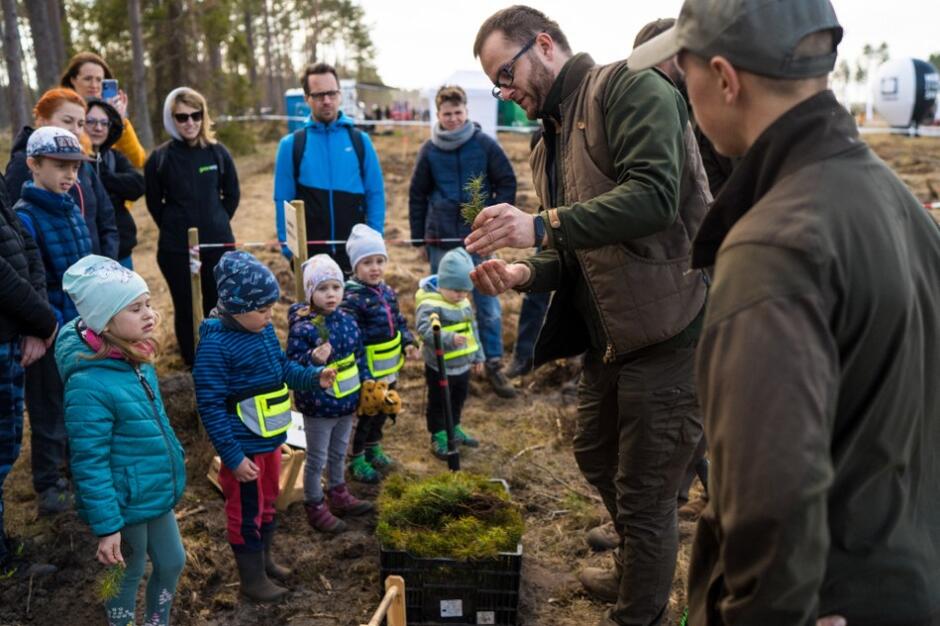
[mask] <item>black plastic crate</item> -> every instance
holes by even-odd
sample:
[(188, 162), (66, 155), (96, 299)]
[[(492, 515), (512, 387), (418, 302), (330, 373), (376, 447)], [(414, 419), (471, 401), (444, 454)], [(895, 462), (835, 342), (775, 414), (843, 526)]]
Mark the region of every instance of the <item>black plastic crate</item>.
[[(381, 581), (390, 575), (401, 575), (405, 581), (407, 618), (409, 626), (479, 625), (516, 626), (522, 561), (522, 546), (520, 542), (515, 552), (501, 553), (493, 559), (462, 561), (446, 558), (427, 558), (417, 557), (403, 551), (380, 549)], [(508, 486), (504, 481), (500, 481), (507, 490)]]

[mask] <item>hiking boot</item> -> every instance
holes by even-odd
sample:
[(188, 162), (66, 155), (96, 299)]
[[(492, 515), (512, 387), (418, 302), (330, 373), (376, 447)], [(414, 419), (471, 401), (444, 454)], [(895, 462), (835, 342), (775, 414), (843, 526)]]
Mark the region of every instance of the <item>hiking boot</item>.
[(375, 444), (367, 447), (365, 454), (366, 459), (374, 469), (380, 472), (386, 472), (391, 470), (396, 462), (387, 455), (380, 444)]
[(431, 451), (439, 460), (447, 460), (448, 456), (448, 452), (447, 431), (438, 431), (431, 436)]
[(277, 563), (273, 558), (272, 551), (273, 538), (275, 533), (275, 529), (262, 529), (262, 539), (265, 571), (268, 576), (280, 580), (284, 580), (292, 574), (290, 569)]
[(362, 483), (369, 484), (376, 484), (380, 482), (382, 477), (373, 466), (366, 458), (364, 454), (358, 454), (353, 457), (349, 466), (349, 472), (352, 480)]
[(487, 378), (492, 388), (496, 395), (502, 398), (508, 399), (516, 397), (517, 393), (515, 389), (502, 370), (502, 365), (500, 359), (491, 359), (486, 361), (485, 368)]
[(622, 568), (616, 554), (614, 560), (614, 567), (610, 568), (587, 567), (579, 572), (578, 578), (587, 593), (594, 598), (605, 602), (614, 603), (618, 600)]
[(331, 488), (327, 492), (327, 497), (330, 511), (336, 516), (342, 517), (348, 515), (353, 516), (357, 516), (372, 512), (374, 510), (374, 506), (372, 502), (357, 499), (349, 491), (345, 483)]
[(621, 543), (621, 537), (617, 532), (613, 522), (607, 522), (588, 531), (586, 538), (587, 543), (590, 548), (595, 551), (600, 552), (616, 549)]
[(480, 446), (479, 441), (464, 431), (460, 425), (454, 427), (454, 436), (457, 443), (471, 448), (476, 448)]
[(304, 505), (306, 512), (309, 525), (317, 531), (332, 534), (337, 534), (345, 531), (347, 527), (343, 521), (334, 516), (325, 500), (321, 500), (319, 503), (305, 502)]
[(37, 497), (38, 509), (38, 515), (43, 516), (56, 515), (70, 510), (73, 506), (74, 499), (69, 489), (68, 481), (61, 477), (54, 485), (39, 493)]
[(5, 537), (6, 556), (0, 562), (0, 580), (27, 578), (31, 576), (41, 577), (57, 572), (57, 567), (51, 564), (30, 562), (25, 556), (25, 543)]
[(509, 378), (516, 378), (530, 373), (534, 368), (534, 362), (532, 358), (526, 358), (520, 359), (515, 357), (505, 375)]
[(236, 562), (240, 580), (240, 593), (255, 602), (271, 602), (279, 600), (288, 593), (287, 589), (276, 584), (269, 579), (266, 573), (264, 563), (264, 552), (234, 552)]

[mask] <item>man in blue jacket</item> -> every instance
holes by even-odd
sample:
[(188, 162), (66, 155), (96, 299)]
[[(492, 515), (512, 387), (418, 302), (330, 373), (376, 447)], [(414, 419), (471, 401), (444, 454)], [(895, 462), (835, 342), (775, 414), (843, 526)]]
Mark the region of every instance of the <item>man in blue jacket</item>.
[[(303, 128), (282, 138), (276, 155), (274, 195), (278, 239), (282, 242), (286, 241), (284, 202), (299, 199), (305, 202), (307, 235), (308, 241), (345, 241), (355, 224), (364, 223), (380, 233), (384, 233), (385, 197), (381, 168), (371, 140), (354, 126), (354, 122), (340, 110), (341, 94), (336, 70), (328, 64), (320, 63), (306, 68), (302, 81), (306, 101), (311, 110), (311, 116)], [(308, 257), (322, 253), (329, 254), (348, 275), (352, 270), (343, 243), (335, 244), (308, 244)], [(286, 245), (282, 244), (282, 251), (287, 258), (292, 257)]]

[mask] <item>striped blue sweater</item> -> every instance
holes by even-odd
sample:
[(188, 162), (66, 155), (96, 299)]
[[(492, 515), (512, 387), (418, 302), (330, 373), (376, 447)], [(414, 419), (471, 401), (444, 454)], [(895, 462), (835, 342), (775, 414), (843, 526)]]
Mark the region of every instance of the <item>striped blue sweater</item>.
[(230, 469), (235, 470), (246, 455), (270, 452), (278, 448), (286, 439), (286, 433), (269, 439), (253, 434), (228, 407), (228, 399), (252, 392), (258, 392), (273, 389), (285, 383), (292, 389), (309, 390), (319, 387), (319, 375), (323, 368), (319, 366), (305, 367), (286, 358), (272, 325), (268, 324), (261, 332), (255, 333), (228, 328), (216, 317), (204, 321), (200, 329), (200, 340), (196, 353), (193, 371), (198, 411), (207, 432), (223, 463)]

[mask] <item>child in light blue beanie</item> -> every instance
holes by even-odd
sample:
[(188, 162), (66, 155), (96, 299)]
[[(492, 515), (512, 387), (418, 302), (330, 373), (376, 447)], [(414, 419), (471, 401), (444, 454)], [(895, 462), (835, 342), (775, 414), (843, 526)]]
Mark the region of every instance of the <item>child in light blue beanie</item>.
[[(64, 386), (65, 423), (78, 512), (98, 538), (97, 558), (104, 566), (125, 565), (117, 596), (104, 602), (109, 624), (134, 622), (137, 594), (149, 554), (153, 569), (145, 591), (147, 624), (169, 624), (172, 601), (186, 558), (173, 510), (185, 488), (186, 470), (181, 446), (166, 415), (153, 363), (158, 343), (152, 338), (159, 318), (150, 305), (150, 292), (142, 277), (111, 259), (90, 254), (70, 266), (63, 275), (63, 288), (74, 303), (80, 316), (65, 325), (57, 338), (55, 356)], [(131, 551), (122, 552), (122, 541)]]
[[(473, 266), (471, 256), (462, 248), (456, 248), (447, 252), (440, 261), (438, 274), (421, 279), (416, 297), (416, 327), (424, 343), (425, 378), (428, 390), (426, 412), (427, 426), (431, 436), (431, 452), (440, 459), (446, 460), (448, 452), (444, 405), (445, 398), (440, 385), (440, 377), (446, 375), (449, 387), (455, 438), (458, 444), (476, 448), (480, 443), (461, 427), (462, 408), (468, 395), (471, 369), (478, 375), (483, 372), (484, 355), (480, 345), (479, 333), (469, 298), (473, 286), (469, 276)], [(434, 346), (431, 319), (432, 313), (437, 313), (440, 319), (446, 372), (439, 372)]]

